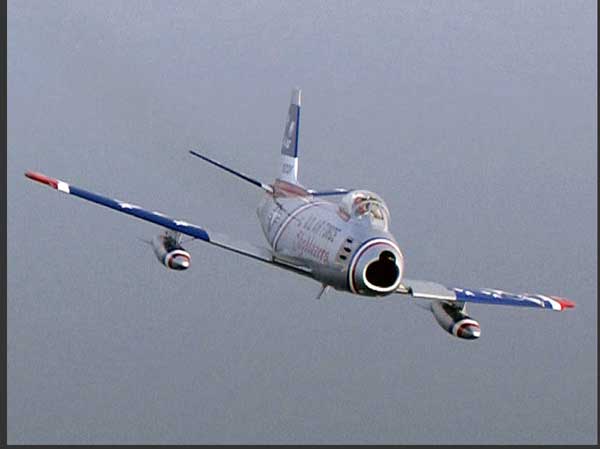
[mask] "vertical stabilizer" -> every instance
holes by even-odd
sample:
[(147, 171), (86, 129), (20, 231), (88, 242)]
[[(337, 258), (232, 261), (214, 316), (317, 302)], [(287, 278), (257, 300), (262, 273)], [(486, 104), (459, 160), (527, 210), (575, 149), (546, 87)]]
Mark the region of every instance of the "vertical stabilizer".
[(292, 183), (297, 184), (298, 166), (298, 138), (300, 117), (301, 97), (301, 90), (298, 88), (293, 88), (291, 99), (281, 147), (281, 169), (279, 179)]

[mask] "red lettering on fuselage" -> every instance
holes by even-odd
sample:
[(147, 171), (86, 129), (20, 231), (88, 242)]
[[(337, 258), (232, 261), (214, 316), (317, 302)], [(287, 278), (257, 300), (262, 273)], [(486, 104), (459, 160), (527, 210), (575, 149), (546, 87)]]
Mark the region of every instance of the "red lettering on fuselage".
[(296, 236), (296, 249), (300, 257), (307, 256), (311, 256), (311, 258), (318, 261), (323, 264), (328, 264), (330, 255), (328, 250), (315, 242), (315, 236), (307, 236), (303, 230), (299, 230)]

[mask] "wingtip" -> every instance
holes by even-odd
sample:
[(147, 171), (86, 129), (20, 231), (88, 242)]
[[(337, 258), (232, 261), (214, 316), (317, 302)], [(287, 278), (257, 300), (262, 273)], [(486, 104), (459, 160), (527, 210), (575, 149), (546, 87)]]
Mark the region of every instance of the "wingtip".
[(26, 177), (33, 180), (47, 185), (57, 190), (59, 181), (53, 178), (51, 178), (43, 174), (36, 172), (30, 171), (26, 171), (25, 174)]
[(551, 298), (558, 302), (561, 306), (561, 310), (575, 308), (576, 303), (572, 301), (565, 298), (560, 297), (556, 296), (551, 296)]

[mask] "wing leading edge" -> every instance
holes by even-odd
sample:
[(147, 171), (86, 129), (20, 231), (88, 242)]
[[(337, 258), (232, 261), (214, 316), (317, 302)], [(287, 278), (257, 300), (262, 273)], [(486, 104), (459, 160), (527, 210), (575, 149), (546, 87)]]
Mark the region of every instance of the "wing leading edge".
[(47, 185), (64, 193), (72, 195), (138, 218), (195, 238), (219, 247), (269, 264), (305, 275), (310, 275), (310, 269), (285, 263), (274, 259), (270, 250), (256, 246), (246, 242), (235, 241), (222, 234), (214, 233), (186, 221), (172, 218), (160, 212), (147, 210), (135, 204), (109, 198), (80, 188), (63, 181), (49, 177), (40, 173), (27, 171), (24, 175), (33, 180)]
[(515, 294), (496, 289), (490, 289), (484, 288), (480, 289), (454, 288), (449, 288), (437, 283), (432, 282), (404, 279), (401, 285), (395, 293), (411, 296), (416, 299), (422, 299), (455, 302), (515, 306), (547, 309), (557, 311), (561, 311), (575, 307), (575, 303), (567, 299), (561, 297), (527, 293), (523, 294)]

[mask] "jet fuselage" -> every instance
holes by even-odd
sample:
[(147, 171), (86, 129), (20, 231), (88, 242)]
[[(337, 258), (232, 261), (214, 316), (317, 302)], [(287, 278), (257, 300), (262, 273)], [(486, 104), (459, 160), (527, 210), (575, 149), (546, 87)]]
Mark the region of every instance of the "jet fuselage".
[[(403, 269), (403, 255), (395, 239), (388, 229), (389, 214), (382, 201), (365, 201), (375, 195), (355, 195), (347, 200), (351, 203), (344, 211), (344, 199), (338, 204), (311, 195), (299, 185), (277, 180), (273, 186), (273, 193), (265, 194), (256, 211), (264, 233), (276, 259), (309, 268), (314, 279), (337, 289), (368, 296), (380, 296), (390, 294), (397, 289), (402, 279)], [(360, 214), (357, 210), (362, 205), (371, 209)]]

